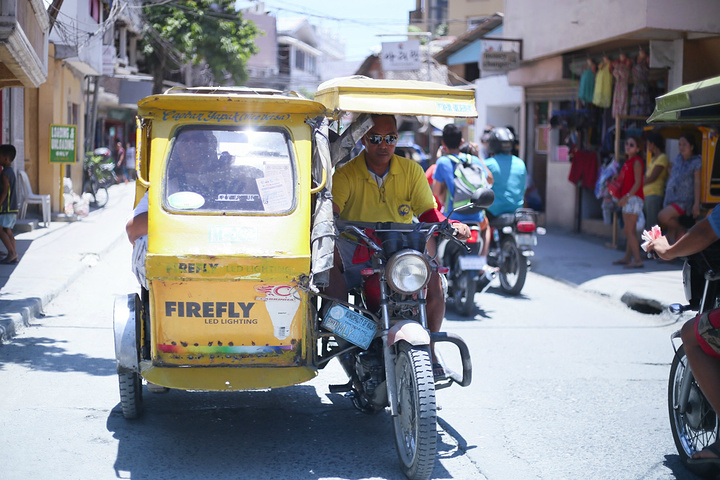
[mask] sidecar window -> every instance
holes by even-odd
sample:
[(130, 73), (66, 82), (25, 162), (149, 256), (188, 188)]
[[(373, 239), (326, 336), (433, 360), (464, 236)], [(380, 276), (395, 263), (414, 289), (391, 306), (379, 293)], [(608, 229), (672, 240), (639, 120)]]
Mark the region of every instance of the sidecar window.
[(167, 210), (176, 212), (241, 213), (253, 212), (284, 213), (292, 210), (295, 199), (293, 158), (289, 134), (281, 129), (258, 129), (248, 130), (184, 128), (173, 138), (165, 174), (164, 204)]

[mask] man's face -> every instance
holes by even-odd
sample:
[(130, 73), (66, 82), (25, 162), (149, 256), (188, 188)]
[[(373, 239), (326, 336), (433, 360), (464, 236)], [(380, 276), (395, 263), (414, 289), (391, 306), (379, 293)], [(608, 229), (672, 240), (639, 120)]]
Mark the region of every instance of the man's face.
[[(392, 118), (388, 117), (377, 117), (373, 126), (366, 135), (362, 137), (362, 142), (366, 149), (365, 159), (371, 164), (376, 165), (381, 165), (388, 164), (394, 153), (398, 134), (396, 126)], [(378, 144), (374, 144), (369, 140), (374, 136), (378, 136), (382, 137), (382, 141)], [(385, 137), (389, 135), (393, 136), (394, 140), (390, 146), (386, 141)]]
[(210, 147), (204, 134), (200, 132), (183, 132), (179, 137), (177, 141), (176, 148), (178, 153), (178, 157), (181, 161), (184, 167), (189, 169), (196, 170), (200, 167), (202, 160), (206, 157)]

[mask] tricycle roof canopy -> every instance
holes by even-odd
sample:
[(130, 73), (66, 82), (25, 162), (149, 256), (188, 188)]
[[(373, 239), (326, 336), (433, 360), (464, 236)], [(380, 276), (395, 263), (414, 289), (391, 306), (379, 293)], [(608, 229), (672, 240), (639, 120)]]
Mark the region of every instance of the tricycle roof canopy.
[(285, 114), (302, 114), (325, 115), (325, 107), (319, 103), (305, 98), (295, 93), (263, 88), (233, 87), (195, 87), (193, 88), (171, 88), (164, 93), (148, 96), (138, 102), (138, 107), (141, 116), (149, 109), (174, 110), (180, 111), (187, 110), (204, 110), (242, 112), (247, 113), (270, 112), (279, 112)]
[(467, 90), (425, 81), (374, 79), (362, 76), (352, 76), (330, 80), (320, 85), (314, 99), (326, 106), (330, 111), (345, 112), (437, 116), (448, 117), (477, 117), (474, 90)]
[(720, 77), (716, 77), (701, 81), (684, 85), (666, 94), (656, 98), (655, 112), (648, 118), (647, 123), (671, 122), (676, 123), (720, 123)]

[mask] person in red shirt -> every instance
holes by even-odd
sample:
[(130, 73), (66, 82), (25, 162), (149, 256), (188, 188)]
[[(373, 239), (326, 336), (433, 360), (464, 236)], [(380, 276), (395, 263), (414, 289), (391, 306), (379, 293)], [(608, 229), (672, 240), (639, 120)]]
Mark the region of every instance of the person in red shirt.
[(622, 208), (622, 214), (624, 225), (624, 232), (627, 239), (625, 256), (621, 259), (613, 262), (613, 264), (622, 265), (626, 268), (643, 268), (643, 261), (640, 255), (640, 246), (637, 228), (638, 217), (642, 213), (644, 205), (643, 187), (644, 165), (639, 153), (644, 151), (640, 137), (632, 136), (625, 141), (625, 154), (627, 159), (623, 165), (620, 174), (623, 179), (618, 206)]

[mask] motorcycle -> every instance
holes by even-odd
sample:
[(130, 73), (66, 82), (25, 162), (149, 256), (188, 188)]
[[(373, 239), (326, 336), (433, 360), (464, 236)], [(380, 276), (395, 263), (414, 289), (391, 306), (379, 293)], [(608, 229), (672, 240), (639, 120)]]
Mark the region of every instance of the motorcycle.
[(89, 193), (92, 197), (92, 204), (100, 208), (106, 205), (109, 198), (108, 187), (117, 183), (117, 178), (114, 171), (115, 165), (110, 150), (105, 147), (101, 147), (85, 154), (84, 165), (84, 170), (83, 193)]
[[(147, 194), (148, 234), (135, 253), (134, 268), (140, 284), (139, 290), (115, 299), (113, 325), (119, 390), (123, 416), (130, 421), (143, 415), (143, 391), (243, 391), (288, 387), (313, 379), (336, 357), (349, 373), (349, 384), (333, 387), (333, 392), (345, 391), (356, 407), (368, 413), (389, 409), (395, 431), (394, 438), (403, 471), (410, 480), (430, 479), (436, 456), (436, 389), (471, 382), (470, 354), (464, 342), (454, 334), (428, 332), (424, 289), (433, 270), (444, 271), (425, 252), (425, 241), (432, 233), (449, 234), (449, 223), (374, 225), (376, 241), (358, 227), (342, 226), (370, 247), (374, 264), (365, 273), (365, 289), (352, 295), (356, 303), (336, 302), (320, 293), (329, 283), (336, 233), (331, 197), (332, 169), (372, 127), (371, 113), (426, 115), (476, 118), (474, 92), (432, 83), (351, 77), (323, 83), (311, 101), (293, 92), (237, 87), (173, 88), (138, 102), (136, 205)], [(434, 381), (429, 345), (431, 341), (454, 343), (461, 352), (462, 373), (448, 372), (446, 379)], [(360, 114), (332, 143), (329, 122), (339, 122), (350, 112)], [(197, 170), (185, 170), (189, 157)]]
[[(428, 334), (425, 289), (433, 272), (446, 273), (448, 269), (439, 266), (425, 250), (426, 241), (435, 233), (461, 244), (453, 235), (455, 231), (447, 219), (439, 223), (417, 224), (336, 222), (341, 234), (354, 237), (371, 252), (372, 267), (362, 270), (363, 280), (360, 287), (350, 292), (356, 301), (352, 304), (319, 294), (331, 304), (325, 311), (321, 326), (335, 337), (323, 337), (322, 357), (340, 356), (340, 361), (350, 379), (347, 384), (329, 386), (332, 393), (345, 392), (357, 409), (365, 413), (374, 413), (388, 408), (392, 416), (395, 443), (404, 473), (409, 479), (423, 479), (431, 476), (436, 454), (436, 413), (435, 390), (453, 385), (468, 386), (471, 381), (472, 366), (468, 347), (459, 336), (443, 332)], [(430, 341), (437, 342), (451, 342), (459, 348), (463, 371), (461, 375), (446, 367), (446, 379), (433, 382)], [(492, 203), (494, 195), (491, 189), (479, 189), (473, 197), (471, 206), (461, 207), (463, 211), (483, 209)]]
[(487, 260), (488, 265), (498, 268), (498, 273), (501, 289), (511, 295), (519, 295), (526, 280), (527, 273), (531, 266), (530, 257), (534, 256), (533, 247), (537, 245), (537, 236), (546, 234), (546, 229), (537, 226), (537, 212), (531, 209), (521, 208), (512, 213), (502, 214), (489, 221), (492, 233)]
[[(691, 459), (693, 454), (716, 442), (720, 433), (720, 424), (717, 413), (713, 410), (695, 379), (689, 367), (683, 346), (676, 346), (676, 340), (680, 339), (679, 329), (670, 336), (675, 353), (671, 367), (668, 388), (668, 409), (673, 438), (682, 463), (689, 470), (698, 475), (713, 475), (718, 472), (711, 471), (705, 466), (693, 463)], [(720, 264), (715, 260), (720, 259), (720, 246), (717, 242), (704, 251), (690, 256), (685, 260), (683, 268), (683, 283), (688, 304), (675, 303), (668, 307), (673, 314), (680, 314), (687, 311), (697, 311), (698, 315), (720, 307), (720, 270), (712, 266)]]
[(483, 248), (484, 243), (480, 226), (476, 224), (468, 224), (471, 230), (471, 236), (463, 245), (445, 238), (438, 242), (438, 254), (441, 264), (449, 268), (449, 272), (445, 278), (447, 283), (447, 298), (459, 314), (466, 316), (470, 316), (474, 308), (474, 297), (477, 292), (483, 293), (488, 289), (491, 283), (497, 276), (497, 268), (491, 267), (485, 264), (479, 255)]

